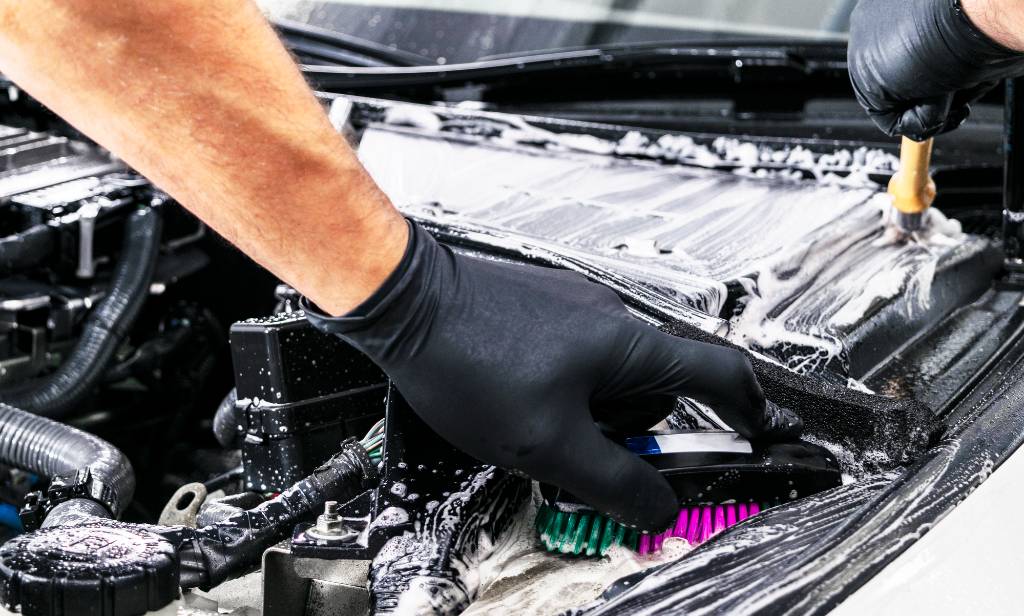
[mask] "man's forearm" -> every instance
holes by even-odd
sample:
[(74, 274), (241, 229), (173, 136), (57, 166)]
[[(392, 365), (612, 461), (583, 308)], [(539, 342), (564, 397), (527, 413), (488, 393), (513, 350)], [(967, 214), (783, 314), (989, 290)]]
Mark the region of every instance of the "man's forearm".
[(334, 314), (342, 314), (367, 297), (398, 264), (407, 241), (405, 223), (359, 164), (353, 152), (331, 126), (285, 49), (251, 0), (125, 0), (112, 6), (108, 0), (0, 0), (0, 70), (24, 89), (156, 183), (247, 254)]
[(1008, 48), (1024, 52), (1024, 0), (961, 0), (961, 4), (973, 23), (995, 41)]

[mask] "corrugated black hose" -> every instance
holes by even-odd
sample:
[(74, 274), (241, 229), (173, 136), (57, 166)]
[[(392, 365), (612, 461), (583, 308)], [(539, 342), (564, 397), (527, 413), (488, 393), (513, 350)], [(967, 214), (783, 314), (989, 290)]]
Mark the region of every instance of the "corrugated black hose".
[(129, 332), (147, 297), (160, 248), (161, 230), (161, 218), (158, 208), (147, 207), (133, 212), (126, 220), (122, 252), (112, 275), (107, 295), (86, 319), (81, 336), (75, 346), (55, 372), (43, 378), (0, 392), (0, 401), (37, 414), (57, 418), (67, 415), (82, 403), (101, 380), (115, 352)]
[(48, 477), (68, 475), (87, 468), (94, 482), (103, 487), (104, 505), (90, 499), (71, 499), (55, 507), (46, 518), (45, 526), (67, 523), (80, 516), (117, 517), (131, 500), (135, 487), (135, 479), (132, 467), (126, 456), (116, 448), (100, 438), (67, 425), (0, 403), (0, 463)]

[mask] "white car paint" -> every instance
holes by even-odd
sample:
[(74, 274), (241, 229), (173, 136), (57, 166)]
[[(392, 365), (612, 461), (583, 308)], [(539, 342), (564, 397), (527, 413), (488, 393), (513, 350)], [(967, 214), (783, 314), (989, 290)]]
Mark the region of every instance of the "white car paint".
[(930, 616), (1004, 615), (1024, 613), (1024, 590), (1021, 579), (1024, 568), (1024, 536), (1018, 523), (1018, 512), (1024, 510), (1024, 451), (1018, 450), (977, 489), (929, 532), (831, 613), (837, 616), (849, 616), (869, 614), (873, 616), (926, 614)]

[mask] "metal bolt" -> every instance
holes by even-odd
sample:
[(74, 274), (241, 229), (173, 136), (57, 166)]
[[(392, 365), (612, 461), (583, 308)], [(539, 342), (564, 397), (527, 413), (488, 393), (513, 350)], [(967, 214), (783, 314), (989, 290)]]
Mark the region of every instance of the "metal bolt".
[(358, 533), (349, 527), (340, 515), (339, 506), (338, 501), (327, 501), (324, 505), (324, 512), (317, 519), (315, 526), (306, 532), (316, 538), (327, 539), (346, 539), (355, 537)]

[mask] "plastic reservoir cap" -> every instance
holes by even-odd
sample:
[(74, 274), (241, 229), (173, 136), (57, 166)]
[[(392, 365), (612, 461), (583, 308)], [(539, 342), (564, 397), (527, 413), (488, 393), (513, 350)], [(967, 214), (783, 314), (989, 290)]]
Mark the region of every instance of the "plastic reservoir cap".
[(15, 537), (0, 547), (0, 602), (10, 610), (19, 607), (24, 616), (136, 616), (165, 606), (178, 597), (179, 569), (174, 546), (164, 538), (141, 527), (110, 521), (99, 520), (84, 525), (51, 527)]

